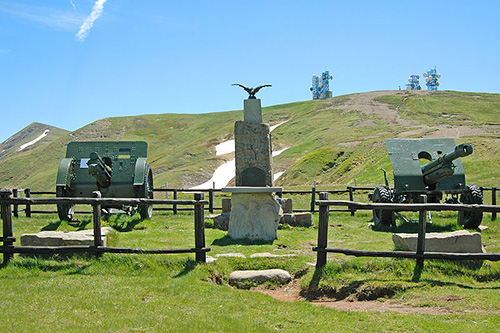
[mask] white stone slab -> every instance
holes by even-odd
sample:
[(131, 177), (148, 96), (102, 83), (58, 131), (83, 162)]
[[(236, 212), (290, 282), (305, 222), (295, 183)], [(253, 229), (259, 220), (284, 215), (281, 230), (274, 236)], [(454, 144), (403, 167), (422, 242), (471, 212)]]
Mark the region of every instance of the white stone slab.
[(250, 258), (268, 258), (287, 257), (298, 257), (298, 255), (296, 254), (280, 254), (282, 255), (269, 253), (265, 252), (267, 253), (255, 253), (250, 256)]
[(222, 254), (215, 254), (214, 256), (215, 258), (224, 257), (229, 257), (242, 258), (246, 258), (246, 256), (244, 254), (240, 253), (224, 253)]
[[(425, 252), (436, 252), (459, 253), (481, 253), (485, 252), (481, 242), (481, 234), (477, 232), (472, 233), (466, 230), (442, 233), (427, 233), (425, 239)], [(401, 233), (399, 234), (393, 234), (392, 237), (395, 247), (400, 250), (416, 252), (418, 234), (411, 234)]]
[(286, 281), (290, 280), (291, 276), (287, 271), (279, 269), (271, 269), (267, 270), (254, 270), (236, 271), (231, 273), (229, 277), (229, 282), (245, 281), (252, 280), (250, 281), (264, 282), (270, 280), (278, 280), (286, 282)]
[[(81, 246), (94, 245), (94, 238), (93, 229), (87, 229), (89, 230), (73, 231), (44, 231), (32, 234), (25, 234), (21, 235), (21, 246)], [(112, 231), (112, 228), (108, 227), (104, 227), (100, 229), (104, 247), (106, 245), (106, 235)]]

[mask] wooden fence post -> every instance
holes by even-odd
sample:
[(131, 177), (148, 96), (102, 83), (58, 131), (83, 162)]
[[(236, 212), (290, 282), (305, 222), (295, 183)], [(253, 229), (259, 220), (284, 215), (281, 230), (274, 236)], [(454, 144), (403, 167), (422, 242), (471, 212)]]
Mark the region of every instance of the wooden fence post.
[[(18, 204), (13, 204), (13, 215), (14, 217), (18, 217)], [(18, 196), (18, 189), (12, 189), (13, 198), (17, 198)]]
[(312, 187), (311, 198), (311, 213), (314, 213), (315, 211), (316, 192), (316, 181), (314, 181), (314, 186)]
[[(96, 203), (92, 205), (93, 207), (93, 213), (94, 245), (96, 247), (103, 246), (103, 244), (101, 232), (101, 205), (100, 203)], [(92, 193), (94, 198), (101, 198), (101, 194), (99, 191), (95, 191)]]
[[(178, 196), (177, 189), (174, 189), (173, 192), (173, 199), (176, 200), (177, 200), (177, 194)], [(177, 204), (173, 204), (173, 214), (177, 214)]]
[(168, 199), (168, 184), (169, 183), (165, 182), (165, 186), (166, 192), (165, 190), (166, 195), (165, 193), (165, 198)]
[[(419, 223), (418, 230), (417, 247), (416, 254), (419, 255), (423, 255), (425, 250), (425, 243), (426, 221), (426, 211), (424, 210), (420, 210), (419, 213)], [(424, 259), (423, 258), (419, 258), (418, 260), (417, 258), (417, 267), (422, 268), (424, 263)], [(420, 195), (420, 202), (426, 204), (427, 202), (427, 196), (425, 195)]]
[(214, 201), (214, 192), (213, 188), (210, 188), (209, 191), (209, 212), (212, 213), (213, 213)]
[[(27, 217), (31, 217), (31, 205), (27, 203), (25, 209), (26, 218)], [(30, 198), (31, 197), (31, 193), (30, 188), (26, 188), (24, 192), (25, 192), (25, 196), (26, 198)]]
[[(352, 203), (354, 200), (354, 191), (352, 186), (350, 186), (348, 187), (349, 193), (349, 199)], [(351, 213), (351, 216), (354, 216), (355, 214), (355, 210), (352, 206), (350, 209)]]
[[(321, 250), (327, 249), (328, 235), (329, 211), (329, 206), (324, 204), (320, 204), (319, 207), (318, 237), (317, 254), (317, 258), (316, 267), (321, 267), (325, 265), (327, 260), (327, 253)], [(328, 192), (323, 192), (319, 193), (319, 200), (328, 200)]]
[[(205, 247), (205, 235), (204, 212), (204, 205), (197, 203), (194, 208), (195, 210), (195, 247), (199, 250)], [(206, 262), (206, 252), (196, 252), (195, 256), (197, 262)], [(194, 193), (194, 200), (199, 201), (204, 200), (204, 193)]]
[[(497, 189), (498, 188), (494, 187), (492, 189), (492, 205), (496, 205), (497, 203), (496, 196), (497, 198)], [(497, 217), (497, 213), (496, 212), (492, 212), (492, 221), (496, 220)]]
[[(1, 204), (1, 214), (3, 226), (3, 248), (13, 247), (13, 244), (15, 240), (13, 236), (12, 213), (11, 204)], [(12, 196), (12, 191), (7, 188), (2, 188), (0, 191), (0, 198), (4, 199), (8, 199)], [(3, 264), (7, 263), (13, 256), (13, 253), (3, 253)]]

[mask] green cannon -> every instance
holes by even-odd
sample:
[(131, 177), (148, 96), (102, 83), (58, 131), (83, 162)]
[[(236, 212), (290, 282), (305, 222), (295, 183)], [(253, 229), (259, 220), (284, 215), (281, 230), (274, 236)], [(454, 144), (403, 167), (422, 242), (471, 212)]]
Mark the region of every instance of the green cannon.
[[(378, 186), (370, 196), (372, 201), (378, 203), (418, 203), (421, 194), (426, 194), (429, 203), (441, 203), (445, 194), (444, 203), (467, 204), (483, 204), (482, 190), (476, 185), (466, 185), (464, 169), (460, 158), (473, 154), (473, 147), (467, 143), (456, 146), (454, 139), (446, 138), (443, 139), (386, 139), (386, 144), (393, 169), (394, 181), (394, 188), (390, 188), (385, 169), (383, 169), (385, 181), (385, 186)], [(477, 228), (482, 222), (482, 212), (467, 212), (459, 211), (458, 216), (458, 223), (466, 228)], [(375, 224), (392, 225), (395, 220), (395, 212), (391, 210), (373, 210), (373, 219)]]
[[(93, 191), (100, 191), (103, 198), (153, 198), (153, 177), (150, 164), (146, 162), (147, 158), (147, 143), (142, 141), (121, 141), (117, 142), (72, 142), (68, 144), (65, 158), (60, 161), (56, 184), (56, 197), (92, 197)], [(57, 207), (59, 218), (68, 221), (72, 220), (74, 213), (74, 204), (59, 204)], [(152, 205), (140, 204), (137, 209), (143, 219), (152, 217)], [(117, 205), (101, 206), (108, 213), (113, 209), (118, 209), (130, 213), (134, 213), (136, 207)]]

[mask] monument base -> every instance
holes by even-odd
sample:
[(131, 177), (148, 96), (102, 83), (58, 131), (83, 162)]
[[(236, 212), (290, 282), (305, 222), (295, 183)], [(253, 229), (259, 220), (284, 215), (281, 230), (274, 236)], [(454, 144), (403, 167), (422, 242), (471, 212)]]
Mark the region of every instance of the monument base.
[(251, 240), (272, 240), (277, 239), (277, 229), (282, 215), (282, 211), (281, 207), (274, 197), (272, 192), (281, 192), (283, 188), (261, 187), (235, 187), (231, 188), (224, 188), (222, 192), (228, 192), (232, 193), (231, 200), (231, 213), (229, 221), (228, 234), (232, 239), (240, 239), (247, 238)]

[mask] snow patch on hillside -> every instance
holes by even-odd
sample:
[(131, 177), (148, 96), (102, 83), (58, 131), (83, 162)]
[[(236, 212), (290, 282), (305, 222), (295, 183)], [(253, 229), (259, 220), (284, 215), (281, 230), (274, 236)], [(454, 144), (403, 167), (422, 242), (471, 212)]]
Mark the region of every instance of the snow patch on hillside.
[(48, 135), (49, 131), (49, 129), (46, 129), (40, 136), (29, 142), (24, 144), (19, 147), (18, 151), (21, 151), (30, 146), (34, 144), (43, 138)]
[(234, 152), (235, 150), (235, 140), (233, 139), (221, 143), (219, 144), (215, 147), (216, 151), (216, 156), (222, 155)]

